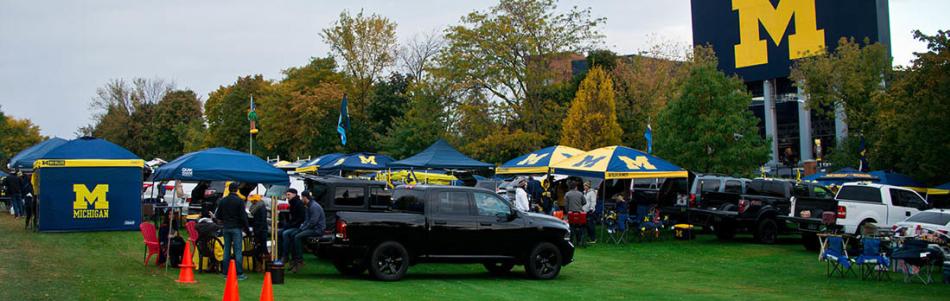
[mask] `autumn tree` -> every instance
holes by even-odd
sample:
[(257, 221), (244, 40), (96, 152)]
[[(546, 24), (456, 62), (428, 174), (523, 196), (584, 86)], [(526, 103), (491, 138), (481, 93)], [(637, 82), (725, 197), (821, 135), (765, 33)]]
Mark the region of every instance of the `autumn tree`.
[(542, 135), (551, 130), (545, 122), (530, 122), (543, 118), (559, 120), (561, 115), (544, 115), (538, 108), (543, 107), (544, 98), (532, 96), (529, 90), (545, 86), (552, 78), (548, 62), (566, 53), (582, 53), (601, 42), (603, 37), (596, 29), (605, 19), (591, 17), (590, 9), (573, 8), (565, 11), (559, 10), (553, 0), (503, 0), (485, 11), (476, 11), (462, 17), (460, 25), (451, 26), (446, 32), (446, 46), (438, 58), (438, 75), (448, 81), (456, 84), (458, 89), (473, 90), (491, 96), (505, 115), (500, 118), (514, 121), (505, 126), (519, 128)]
[(406, 113), (402, 116), (395, 118), (386, 136), (380, 141), (383, 152), (397, 158), (405, 158), (423, 150), (440, 138), (444, 137), (448, 131), (447, 114), (445, 107), (445, 101), (442, 95), (441, 87), (422, 82), (412, 88)]
[[(247, 120), (247, 116), (250, 105), (250, 95), (263, 95), (271, 83), (259, 75), (239, 77), (232, 85), (222, 86), (210, 93), (208, 99), (205, 103), (205, 112), (208, 125), (207, 145), (220, 146), (242, 151), (249, 151), (249, 124)], [(268, 124), (261, 121), (260, 132), (268, 131)]]
[(937, 185), (950, 181), (946, 169), (950, 164), (950, 125), (950, 44), (950, 31), (939, 31), (934, 35), (926, 35), (916, 30), (913, 36), (927, 45), (926, 52), (916, 53), (911, 65), (898, 71), (894, 80), (889, 85), (887, 93), (876, 99), (878, 110), (875, 116), (879, 128), (872, 137), (874, 141), (869, 148), (871, 152), (871, 164), (886, 169), (891, 169), (906, 173), (928, 184)]
[(671, 100), (658, 116), (657, 124), (653, 127), (655, 139), (654, 151), (657, 155), (688, 170), (739, 175), (749, 175), (768, 160), (769, 152), (765, 140), (760, 137), (757, 125), (758, 121), (748, 108), (752, 100), (741, 79), (727, 76), (717, 69), (717, 63), (712, 51), (706, 48), (697, 48), (687, 76), (684, 81), (681, 93)]
[(623, 132), (617, 121), (614, 88), (612, 78), (600, 67), (595, 67), (588, 72), (586, 77), (581, 83), (568, 111), (562, 128), (560, 144), (581, 149), (589, 150), (612, 145), (620, 145)]
[(331, 48), (331, 52), (344, 63), (344, 70), (353, 82), (354, 95), (352, 103), (358, 114), (369, 101), (367, 97), (375, 80), (380, 77), (383, 71), (394, 64), (397, 52), (396, 43), (396, 23), (385, 17), (375, 14), (365, 16), (362, 10), (354, 16), (347, 11), (343, 11), (334, 25), (323, 30), (320, 35)]
[(40, 134), (40, 128), (28, 119), (20, 119), (10, 116), (6, 116), (0, 109), (0, 166), (6, 166), (9, 159), (21, 151), (46, 139), (47, 138)]
[(194, 127), (195, 123), (203, 125), (204, 121), (202, 111), (202, 104), (196, 93), (190, 90), (173, 90), (165, 95), (157, 104), (152, 115), (148, 117), (149, 123), (144, 133), (146, 138), (150, 141), (149, 148), (138, 154), (146, 158), (156, 157), (171, 160), (185, 153), (186, 138), (190, 127)]

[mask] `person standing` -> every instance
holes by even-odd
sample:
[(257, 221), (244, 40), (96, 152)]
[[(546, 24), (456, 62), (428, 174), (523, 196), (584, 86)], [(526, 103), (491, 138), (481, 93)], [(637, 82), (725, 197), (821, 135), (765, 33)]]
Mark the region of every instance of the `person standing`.
[(26, 174), (20, 176), (22, 187), (21, 191), (23, 203), (22, 211), (23, 210), (22, 216), (25, 216), (25, 229), (30, 229), (36, 217), (37, 202), (32, 183), (30, 175), (24, 175)]
[(515, 201), (514, 205), (516, 210), (524, 212), (529, 212), (529, 204), (528, 195), (525, 189), (526, 185), (526, 180), (519, 180), (515, 193)]
[(326, 218), (323, 207), (314, 199), (309, 191), (303, 191), (301, 195), (306, 208), (307, 218), (305, 222), (300, 226), (300, 230), (294, 237), (294, 245), (293, 260), (291, 263), (290, 271), (296, 273), (304, 264), (302, 256), (303, 251), (304, 239), (315, 236), (318, 237), (322, 235), (326, 227)]
[(236, 273), (239, 280), (244, 280), (248, 278), (243, 272), (242, 265), (243, 233), (250, 233), (248, 217), (245, 208), (245, 204), (238, 194), (238, 185), (233, 184), (228, 186), (229, 195), (219, 201), (217, 211), (215, 217), (221, 221), (223, 227), (222, 232), (224, 239), (224, 256), (221, 270), (227, 276), (230, 259), (235, 258)]
[(22, 184), (19, 176), (23, 174), (18, 169), (15, 174), (11, 174), (7, 176), (4, 180), (4, 186), (6, 187), (6, 191), (9, 196), (11, 205), (14, 211), (15, 218), (19, 218), (22, 214), (23, 207), (22, 198)]
[[(586, 201), (584, 195), (580, 192), (581, 184), (578, 183), (572, 187), (572, 189), (565, 194), (565, 201), (568, 211), (568, 215), (582, 213), (587, 202)], [(582, 225), (571, 223), (571, 231), (572, 241), (579, 243), (583, 241)]]
[(284, 194), (289, 203), (289, 217), (280, 233), (280, 248), (279, 253), (282, 260), (286, 261), (291, 250), (294, 236), (300, 231), (300, 227), (306, 219), (306, 209), (298, 194), (298, 190), (291, 188)]
[[(251, 216), (250, 222), (252, 229), (255, 248), (255, 261), (262, 260), (267, 253), (267, 234), (269, 233), (268, 212), (267, 208), (260, 195), (256, 195), (249, 196), (248, 199), (251, 204), (250, 210)], [(263, 264), (255, 266), (263, 267)]]
[(536, 208), (542, 208), (543, 204), (542, 197), (544, 190), (542, 187), (541, 182), (537, 180), (533, 177), (529, 177), (527, 181), (527, 187), (526, 192), (528, 193), (530, 206), (535, 211), (543, 211), (543, 209), (539, 210)]
[(586, 203), (583, 207), (583, 211), (587, 213), (587, 232), (589, 239), (592, 244), (596, 243), (596, 234), (595, 223), (591, 221), (596, 220), (597, 194), (597, 190), (592, 188), (592, 185), (590, 181), (584, 183), (585, 194), (584, 195)]

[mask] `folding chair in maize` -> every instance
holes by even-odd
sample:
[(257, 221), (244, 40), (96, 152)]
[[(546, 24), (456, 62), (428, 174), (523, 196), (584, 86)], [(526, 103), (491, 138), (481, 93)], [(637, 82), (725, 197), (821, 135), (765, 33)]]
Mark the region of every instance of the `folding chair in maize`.
[(649, 240), (655, 240), (659, 239), (662, 226), (661, 221), (655, 220), (655, 215), (651, 213), (651, 207), (647, 205), (638, 204), (636, 208), (636, 216), (631, 221), (632, 226), (634, 226), (635, 230), (638, 234), (638, 241)]
[(626, 235), (628, 226), (627, 224), (628, 214), (619, 214), (616, 212), (611, 210), (606, 213), (604, 219), (604, 227), (605, 227), (608, 239), (611, 243), (618, 244), (622, 244), (626, 242)]

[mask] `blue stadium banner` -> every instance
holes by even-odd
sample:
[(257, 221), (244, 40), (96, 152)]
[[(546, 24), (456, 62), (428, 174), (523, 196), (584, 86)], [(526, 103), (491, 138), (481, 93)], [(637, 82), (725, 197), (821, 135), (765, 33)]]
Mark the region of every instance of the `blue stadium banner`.
[(719, 59), (719, 69), (728, 74), (737, 75), (747, 81), (754, 81), (787, 77), (794, 60), (834, 50), (840, 38), (853, 38), (860, 43), (867, 39), (872, 43), (880, 42), (889, 45), (888, 0), (691, 0), (693, 39), (694, 45), (711, 45)]

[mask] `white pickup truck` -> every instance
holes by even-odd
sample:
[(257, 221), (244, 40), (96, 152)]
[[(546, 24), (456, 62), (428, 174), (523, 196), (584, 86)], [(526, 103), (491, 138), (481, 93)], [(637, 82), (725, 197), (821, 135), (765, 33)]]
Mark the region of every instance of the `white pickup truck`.
[(858, 234), (863, 225), (870, 223), (874, 223), (880, 228), (890, 227), (895, 224), (900, 222), (918, 212), (929, 208), (927, 202), (914, 191), (902, 187), (887, 185), (859, 183), (849, 183), (842, 186), (835, 197), (838, 202), (837, 219), (837, 224), (843, 227), (844, 232)]

